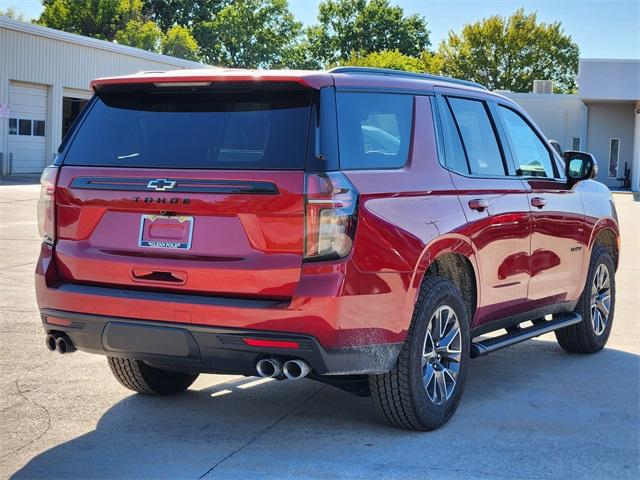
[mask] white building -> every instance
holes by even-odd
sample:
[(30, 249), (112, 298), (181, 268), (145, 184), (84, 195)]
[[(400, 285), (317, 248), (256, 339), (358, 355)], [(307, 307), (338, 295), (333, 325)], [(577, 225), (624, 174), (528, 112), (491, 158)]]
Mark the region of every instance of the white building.
[(52, 162), (57, 148), (64, 134), (91, 95), (89, 84), (91, 79), (106, 76), (129, 74), (142, 70), (164, 70), (182, 68), (203, 67), (198, 63), (153, 53), (138, 49), (0, 17), (0, 175), (40, 173), (44, 166)]
[(599, 165), (598, 180), (613, 188), (630, 186), (633, 191), (640, 191), (640, 60), (581, 59), (579, 64), (578, 95), (564, 95), (545, 93), (504, 93), (524, 108), (550, 139), (556, 139), (564, 149), (584, 150), (593, 153)]

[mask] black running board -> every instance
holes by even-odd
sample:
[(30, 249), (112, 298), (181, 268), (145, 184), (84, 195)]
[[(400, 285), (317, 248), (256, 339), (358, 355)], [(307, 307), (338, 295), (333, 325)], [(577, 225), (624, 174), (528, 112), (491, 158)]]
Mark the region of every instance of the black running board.
[(531, 327), (517, 329), (500, 336), (487, 339), (482, 341), (472, 342), (470, 354), (471, 358), (483, 356), (495, 351), (527, 340), (580, 322), (582, 318), (578, 313), (566, 313), (551, 320), (534, 323)]

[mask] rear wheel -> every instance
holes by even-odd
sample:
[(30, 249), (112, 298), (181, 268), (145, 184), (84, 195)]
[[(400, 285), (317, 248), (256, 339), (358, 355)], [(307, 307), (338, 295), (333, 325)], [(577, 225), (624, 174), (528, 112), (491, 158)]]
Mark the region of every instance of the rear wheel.
[(566, 351), (576, 353), (594, 353), (600, 350), (605, 346), (611, 331), (615, 304), (615, 270), (611, 256), (605, 248), (598, 246), (593, 250), (585, 287), (577, 305), (575, 311), (582, 316), (583, 321), (555, 332), (559, 344)]
[(108, 362), (112, 372), (118, 381), (124, 386), (129, 389), (142, 394), (157, 395), (167, 395), (177, 393), (186, 390), (197, 378), (199, 374), (190, 374), (165, 370), (153, 367), (139, 360), (113, 357), (108, 357)]
[(415, 430), (433, 430), (445, 424), (458, 407), (463, 391), (469, 357), (469, 326), (466, 307), (459, 291), (449, 280), (441, 277), (430, 277), (425, 280), (415, 307), (413, 319), (395, 368), (387, 374), (369, 376), (370, 389), (374, 403), (383, 416), (394, 426)]

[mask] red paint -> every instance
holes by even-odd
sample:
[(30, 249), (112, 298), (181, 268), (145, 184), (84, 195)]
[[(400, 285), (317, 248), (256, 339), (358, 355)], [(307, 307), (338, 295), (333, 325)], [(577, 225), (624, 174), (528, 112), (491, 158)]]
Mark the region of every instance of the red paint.
[[(116, 169), (89, 167), (62, 167), (57, 189), (58, 239), (56, 247), (56, 262), (60, 280), (79, 283), (88, 282), (110, 285), (134, 286), (135, 282), (131, 277), (132, 270), (183, 271), (189, 279), (181, 290), (206, 293), (265, 296), (279, 298), (290, 298), (300, 278), (303, 250), (304, 222), (304, 172), (238, 172), (191, 170), (163, 170), (162, 175), (177, 179), (188, 178), (211, 179), (260, 180), (276, 183), (280, 192), (276, 195), (177, 193), (73, 189), (70, 185), (74, 178), (81, 176), (120, 176), (128, 178), (156, 178), (158, 173), (149, 169)], [(167, 210), (193, 218), (194, 224), (191, 250), (183, 252), (177, 250), (161, 251), (137, 247), (141, 214), (158, 215)], [(155, 199), (189, 197), (190, 203), (178, 205), (136, 202), (135, 197)], [(125, 236), (121, 232), (135, 232)]]
[[(326, 86), (407, 89), (422, 94), (415, 96), (412, 144), (406, 167), (395, 170), (343, 171), (359, 194), (357, 226), (351, 253), (344, 259), (314, 263), (304, 262), (305, 198), (304, 171), (275, 171), (165, 170), (62, 166), (56, 188), (57, 241), (55, 247), (43, 243), (36, 271), (36, 293), (40, 308), (163, 322), (188, 322), (200, 325), (313, 335), (325, 348), (354, 346), (403, 341), (410, 323), (417, 293), (428, 267), (441, 255), (453, 253), (466, 257), (474, 270), (477, 299), (472, 327), (554, 303), (577, 299), (584, 284), (589, 257), (596, 234), (606, 228), (619, 238), (615, 212), (608, 189), (591, 180), (570, 187), (567, 183), (466, 177), (447, 170), (439, 163), (432, 106), (429, 97), (438, 82), (382, 76), (337, 74), (321, 72), (257, 72), (205, 70), (147, 74), (96, 80), (92, 84), (95, 89), (107, 84), (207, 81), (294, 81), (312, 89)], [(79, 189), (70, 186), (74, 178), (81, 176), (263, 181), (275, 183), (279, 191), (275, 195), (145, 192)], [(145, 250), (137, 245), (140, 214), (159, 214), (169, 208), (154, 201), (164, 197), (190, 198), (171, 209), (194, 220), (193, 245), (189, 252)], [(63, 282), (211, 296), (282, 300), (278, 307), (246, 308), (189, 303), (187, 294), (183, 303), (108, 297), (68, 292), (55, 288)], [(179, 282), (164, 285), (161, 279), (146, 287), (133, 272), (179, 272)], [(462, 86), (455, 89), (458, 94), (509, 102), (488, 92)], [(245, 344), (266, 347), (264, 340), (247, 338)], [(134, 202), (134, 196), (150, 197), (152, 202)]]
[(272, 82), (290, 82), (313, 88), (319, 88), (332, 85), (333, 81), (332, 76), (324, 72), (308, 71), (275, 71), (253, 70), (209, 68), (197, 70), (184, 69), (162, 72), (140, 72), (133, 75), (99, 78), (90, 82), (91, 89), (98, 90), (105, 85), (130, 84), (148, 84), (153, 83), (161, 85), (165, 83), (176, 84), (182, 83), (205, 82), (217, 83), (230, 82), (251, 83)]
[(242, 340), (246, 345), (256, 347), (272, 348), (295, 349), (299, 348), (298, 342), (292, 341), (266, 340), (262, 339), (243, 338)]

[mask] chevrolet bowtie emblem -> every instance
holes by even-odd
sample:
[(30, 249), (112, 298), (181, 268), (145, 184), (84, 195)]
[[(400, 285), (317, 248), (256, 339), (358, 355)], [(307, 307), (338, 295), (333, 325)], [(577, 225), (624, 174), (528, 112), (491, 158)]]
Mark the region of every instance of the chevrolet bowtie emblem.
[(152, 180), (147, 183), (147, 188), (155, 189), (157, 191), (163, 191), (171, 189), (175, 187), (177, 181), (173, 181), (165, 179), (155, 179), (157, 180)]

